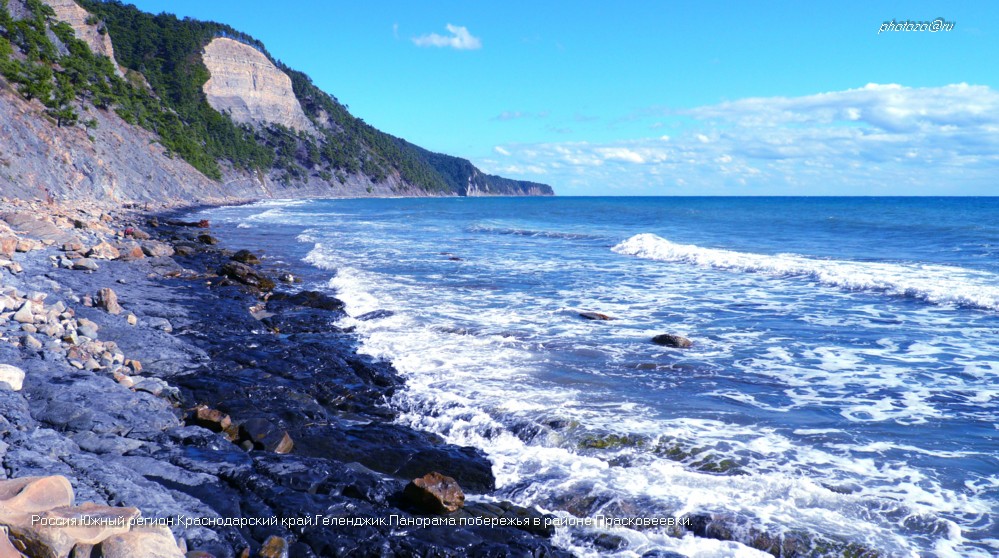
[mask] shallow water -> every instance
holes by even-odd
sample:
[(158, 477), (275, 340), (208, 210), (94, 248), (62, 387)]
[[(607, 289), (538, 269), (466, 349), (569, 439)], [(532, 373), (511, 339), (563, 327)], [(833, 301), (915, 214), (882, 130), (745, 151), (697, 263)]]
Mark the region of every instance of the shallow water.
[[(365, 352), (392, 360), (409, 384), (393, 403), (407, 423), (443, 434), (449, 441), (482, 447), (494, 461), (499, 496), (564, 515), (668, 516), (702, 512), (720, 513), (770, 533), (803, 531), (835, 541), (862, 544), (892, 555), (991, 556), (999, 552), (999, 380), (999, 198), (464, 198), (338, 200), (275, 202), (211, 210), (202, 216), (239, 228), (239, 243), (266, 249), (272, 263), (282, 262), (314, 287), (334, 289), (354, 317), (382, 308), (395, 312), (387, 318), (348, 321), (358, 329)], [(640, 554), (656, 547), (695, 556), (754, 556), (760, 553), (736, 543), (668, 536), (655, 530), (612, 529), (628, 543), (614, 552), (593, 544), (594, 529), (560, 530), (558, 541), (580, 553)], [(667, 331), (694, 339), (690, 350), (654, 346), (649, 338)], [(594, 322), (578, 318), (579, 311), (600, 311), (618, 319)]]

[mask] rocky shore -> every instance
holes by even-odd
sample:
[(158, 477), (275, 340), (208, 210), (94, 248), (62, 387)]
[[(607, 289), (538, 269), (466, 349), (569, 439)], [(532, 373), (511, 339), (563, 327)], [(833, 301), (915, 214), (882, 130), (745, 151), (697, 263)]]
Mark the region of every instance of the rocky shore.
[[(336, 327), (343, 303), (326, 294), (298, 290), (292, 277), (263, 265), (252, 249), (236, 252), (219, 249), (209, 222), (185, 222), (171, 215), (153, 216), (140, 207), (80, 203), (64, 206), (43, 201), (3, 200), (0, 207), (0, 480), (0, 519), (10, 538), (0, 538), (0, 555), (177, 557), (434, 555), (560, 556), (550, 539), (554, 530), (539, 512), (489, 498), (494, 482), (489, 461), (476, 449), (451, 445), (434, 435), (393, 424), (393, 411), (383, 403), (402, 382), (391, 365), (357, 354), (353, 335)], [(52, 519), (46, 527), (31, 516)]]

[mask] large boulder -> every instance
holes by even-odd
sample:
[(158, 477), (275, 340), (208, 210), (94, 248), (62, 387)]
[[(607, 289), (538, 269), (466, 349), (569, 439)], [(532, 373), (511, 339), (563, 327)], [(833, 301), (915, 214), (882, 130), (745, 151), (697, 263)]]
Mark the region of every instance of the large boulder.
[(137, 527), (126, 533), (114, 535), (103, 541), (100, 546), (101, 556), (105, 558), (184, 558), (184, 554), (178, 545), (171, 531), (165, 526), (144, 526)]
[(256, 288), (263, 291), (269, 291), (275, 289), (275, 282), (247, 265), (234, 261), (230, 261), (222, 265), (217, 271), (218, 275), (222, 276), (245, 285)]
[(102, 241), (102, 242), (90, 248), (86, 255), (89, 258), (96, 259), (115, 260), (121, 257), (121, 253), (117, 248), (106, 241)]

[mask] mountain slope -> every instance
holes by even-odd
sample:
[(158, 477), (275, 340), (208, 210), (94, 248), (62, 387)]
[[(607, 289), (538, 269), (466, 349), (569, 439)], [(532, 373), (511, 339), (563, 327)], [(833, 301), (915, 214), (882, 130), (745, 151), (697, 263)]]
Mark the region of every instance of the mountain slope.
[[(335, 98), (318, 89), (306, 75), (278, 63), (258, 41), (226, 25), (145, 13), (116, 1), (78, 0), (89, 13), (81, 24), (81, 10), (73, 10), (69, 0), (45, 0), (73, 17), (73, 26), (59, 21), (55, 11), (39, 0), (0, 0), (0, 74), (23, 99), (38, 105), (57, 130), (53, 137), (83, 133), (99, 146), (105, 134), (95, 133), (99, 126), (112, 126), (120, 137), (136, 139), (143, 134), (127, 127), (134, 124), (154, 133), (164, 158), (178, 156), (201, 172), (212, 184), (205, 192), (243, 197), (280, 196), (392, 195), (552, 195), (550, 186), (486, 175), (466, 160), (430, 152), (375, 129), (352, 115)], [(12, 174), (31, 175), (39, 165)], [(8, 112), (30, 113), (8, 106)]]

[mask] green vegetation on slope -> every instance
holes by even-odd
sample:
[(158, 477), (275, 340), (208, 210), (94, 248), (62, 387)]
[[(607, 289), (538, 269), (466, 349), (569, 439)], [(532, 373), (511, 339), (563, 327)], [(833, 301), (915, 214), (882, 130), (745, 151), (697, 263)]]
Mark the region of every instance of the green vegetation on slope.
[[(22, 0), (32, 16), (15, 21), (6, 8), (7, 0), (0, 0), (0, 72), (27, 99), (39, 98), (58, 125), (76, 124), (80, 102), (115, 111), (127, 121), (158, 133), (165, 148), (215, 180), (222, 178), (220, 162), (245, 171), (277, 169), (287, 182), (315, 177), (334, 186), (345, 182), (348, 175), (363, 174), (376, 183), (395, 176), (407, 184), (432, 193), (466, 194), (472, 177), (480, 189), (511, 193), (527, 193), (527, 189), (550, 193), (548, 186), (521, 182), (483, 174), (465, 159), (432, 153), (376, 129), (350, 114), (346, 107), (314, 85), (306, 74), (291, 69), (274, 59), (259, 41), (224, 24), (177, 18), (170, 14), (151, 15), (116, 0), (76, 0), (92, 14), (86, 22), (111, 35), (117, 61), (126, 68), (126, 80), (118, 76), (113, 61), (91, 52), (66, 23), (55, 21), (52, 9), (38, 0)], [(319, 137), (277, 125), (254, 127), (236, 124), (231, 118), (212, 109), (202, 90), (210, 75), (202, 60), (203, 47), (217, 37), (229, 37), (258, 49), (291, 78), (294, 92), (305, 112), (320, 132)]]

